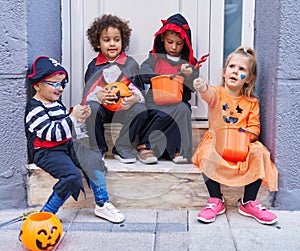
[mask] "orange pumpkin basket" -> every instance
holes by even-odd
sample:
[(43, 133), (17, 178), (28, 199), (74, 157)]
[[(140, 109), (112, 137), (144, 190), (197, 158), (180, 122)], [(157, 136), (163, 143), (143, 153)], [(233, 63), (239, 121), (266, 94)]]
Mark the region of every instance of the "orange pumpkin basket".
[(224, 159), (228, 161), (236, 162), (243, 161), (245, 160), (248, 154), (249, 149), (250, 139), (249, 133), (242, 131), (239, 130), (239, 127), (227, 126), (229, 127), (220, 128), (216, 130), (216, 150), (222, 157)]
[(151, 78), (151, 79), (153, 95), (154, 102), (159, 105), (163, 105), (172, 104), (178, 103), (182, 101), (183, 85), (184, 78), (180, 76), (176, 76), (173, 78), (170, 77), (170, 75), (162, 75)]
[(30, 214), (23, 224), (21, 228), (19, 238), (22, 243), (27, 249), (35, 251), (46, 250), (53, 250), (60, 241), (62, 237), (63, 231), (63, 227), (61, 222), (59, 218), (55, 215), (49, 212), (38, 212), (36, 213)]
[(124, 97), (128, 97), (131, 95), (130, 93), (127, 85), (121, 82), (112, 82), (114, 83), (107, 84), (104, 88), (111, 93), (116, 95), (117, 97), (116, 101), (115, 99), (115, 104), (109, 105), (101, 104), (104, 106), (108, 109), (112, 111), (117, 111), (122, 110), (121, 103)]

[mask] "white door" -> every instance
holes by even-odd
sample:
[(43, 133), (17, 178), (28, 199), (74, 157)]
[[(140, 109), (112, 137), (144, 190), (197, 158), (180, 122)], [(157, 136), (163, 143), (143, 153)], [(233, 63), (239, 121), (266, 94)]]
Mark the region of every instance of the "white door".
[[(129, 21), (129, 26), (133, 29), (130, 44), (127, 54), (133, 56), (140, 63), (146, 58), (148, 53), (152, 47), (154, 34), (161, 26), (160, 19), (166, 19), (171, 15), (179, 12), (187, 19), (191, 28), (192, 36), (192, 43), (196, 58), (199, 58), (206, 53), (210, 53), (208, 60), (203, 65), (201, 69), (201, 74), (209, 80), (210, 84), (218, 86), (221, 82), (221, 75), (224, 57), (239, 45), (253, 46), (253, 28), (255, 0), (163, 0), (165, 1), (157, 0), (146, 1), (138, 0), (62, 0), (63, 44), (63, 65), (70, 71), (70, 85), (66, 90), (63, 99), (68, 106), (72, 106), (81, 101), (84, 79), (84, 73), (88, 64), (96, 54), (92, 49), (86, 37), (86, 31), (95, 18), (99, 17), (103, 14), (113, 14)], [(195, 121), (207, 120), (207, 107), (199, 98), (194, 95), (191, 101), (193, 112), (192, 116)]]

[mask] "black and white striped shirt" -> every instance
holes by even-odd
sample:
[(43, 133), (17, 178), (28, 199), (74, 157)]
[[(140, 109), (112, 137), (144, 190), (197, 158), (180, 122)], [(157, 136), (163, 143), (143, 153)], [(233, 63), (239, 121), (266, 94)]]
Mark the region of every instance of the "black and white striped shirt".
[(45, 104), (40, 101), (35, 99), (31, 99), (28, 103), (26, 109), (25, 119), (25, 123), (26, 133), (29, 132), (33, 134), (41, 140), (51, 141), (57, 142), (65, 140), (72, 137), (72, 121), (65, 107), (61, 101), (57, 101), (47, 104)]

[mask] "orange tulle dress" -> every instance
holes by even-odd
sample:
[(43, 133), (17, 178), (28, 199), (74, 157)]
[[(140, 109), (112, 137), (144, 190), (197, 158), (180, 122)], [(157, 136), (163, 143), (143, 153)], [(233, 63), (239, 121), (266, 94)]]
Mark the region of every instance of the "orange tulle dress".
[(192, 158), (192, 162), (200, 168), (198, 169), (211, 179), (227, 186), (244, 186), (262, 178), (262, 185), (268, 186), (270, 191), (278, 191), (278, 172), (275, 166), (271, 160), (269, 151), (261, 142), (257, 141), (255, 136), (250, 134), (251, 141), (246, 159), (243, 161), (235, 162), (224, 160), (217, 151), (215, 146), (216, 140), (216, 129), (231, 125), (244, 128), (258, 135), (260, 134), (259, 109), (259, 105), (258, 100), (254, 97), (249, 99), (244, 96), (236, 97), (229, 96), (225, 91), (224, 87), (218, 86), (212, 86), (205, 92), (201, 94), (201, 98), (207, 102), (209, 111), (209, 129), (203, 137)]

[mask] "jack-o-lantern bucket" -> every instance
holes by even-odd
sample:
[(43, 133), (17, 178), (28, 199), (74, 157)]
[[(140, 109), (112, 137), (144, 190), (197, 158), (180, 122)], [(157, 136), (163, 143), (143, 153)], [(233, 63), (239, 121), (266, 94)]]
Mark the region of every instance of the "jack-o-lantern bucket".
[(229, 126), (228, 127), (220, 128), (216, 130), (216, 151), (221, 155), (223, 159), (234, 162), (244, 161), (246, 158), (249, 150), (250, 138), (249, 133), (239, 130), (239, 127)]
[(112, 94), (114, 94), (118, 97), (114, 100), (115, 102), (115, 103), (111, 105), (109, 105), (101, 104), (104, 106), (108, 109), (112, 111), (118, 111), (122, 109), (120, 105), (124, 97), (127, 97), (131, 95), (129, 91), (128, 86), (121, 82), (113, 82), (115, 83), (111, 83), (105, 86), (104, 88)]
[(28, 217), (23, 223), (20, 233), (19, 238), (20, 240), (27, 249), (34, 251), (46, 250), (50, 250), (54, 248), (58, 243), (61, 239), (63, 233), (63, 229), (62, 224), (59, 218), (55, 215), (49, 212), (38, 212), (30, 215)]
[(162, 75), (151, 78), (152, 89), (153, 95), (153, 99), (156, 104), (161, 105), (173, 104), (178, 103), (182, 101), (183, 85), (184, 78), (180, 76), (177, 75), (173, 77), (170, 77), (170, 75)]

